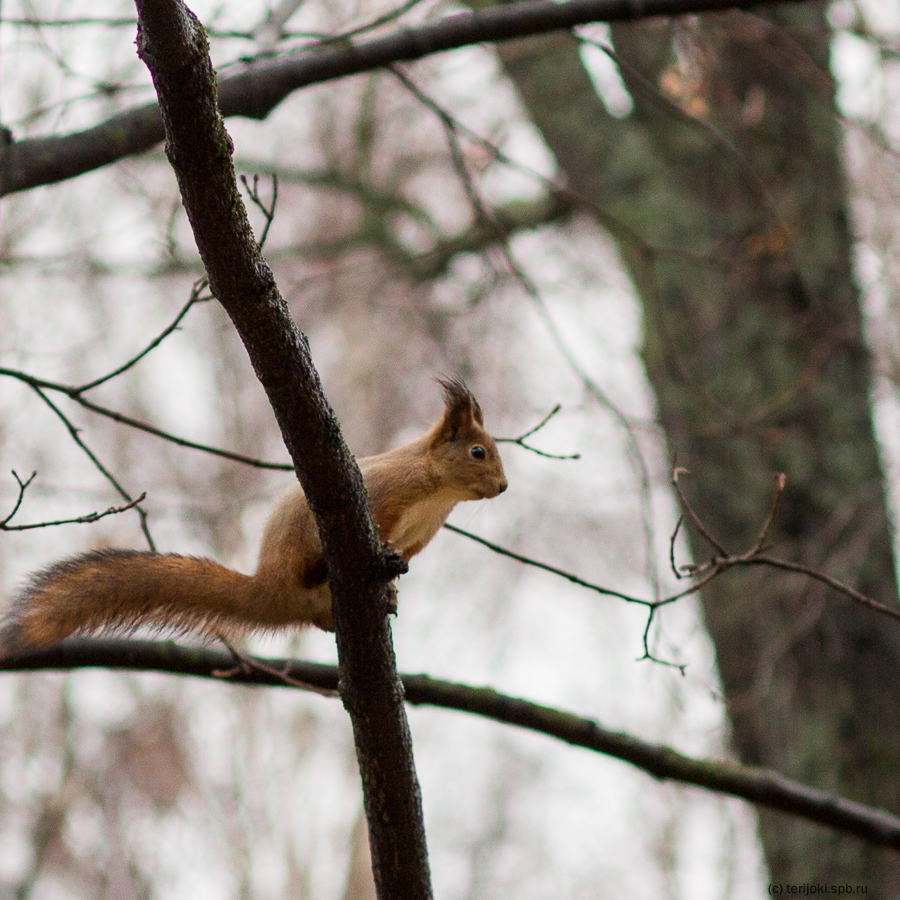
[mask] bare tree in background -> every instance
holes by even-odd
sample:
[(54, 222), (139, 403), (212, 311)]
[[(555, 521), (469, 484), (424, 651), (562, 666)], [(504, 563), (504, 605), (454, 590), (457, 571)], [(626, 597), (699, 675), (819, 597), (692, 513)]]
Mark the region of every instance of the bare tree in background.
[[(707, 17), (693, 22), (614, 26), (611, 47), (635, 108), (622, 120), (610, 116), (593, 90), (574, 40), (564, 36), (499, 48), (508, 70), (575, 192), (610, 226), (641, 295), (645, 319), (644, 356), (670, 449), (693, 474), (691, 493), (700, 516), (723, 546), (736, 549), (749, 542), (775, 472), (785, 472), (788, 485), (772, 539), (783, 556), (824, 568), (892, 607), (897, 600), (889, 518), (869, 406), (872, 387), (852, 262), (846, 188), (829, 66), (829, 36), (824, 3)], [(900, 726), (894, 674), (900, 661), (900, 634), (838, 602), (825, 588), (799, 584), (795, 575), (759, 569), (702, 590), (704, 617), (714, 642), (740, 757), (890, 808), (900, 805), (900, 783), (892, 737)], [(764, 814), (761, 831), (774, 881), (797, 883), (866, 879), (877, 894), (892, 895), (900, 888), (898, 861), (857, 846), (834, 847), (829, 835)], [(694, 531), (691, 542), (696, 559), (718, 551)]]

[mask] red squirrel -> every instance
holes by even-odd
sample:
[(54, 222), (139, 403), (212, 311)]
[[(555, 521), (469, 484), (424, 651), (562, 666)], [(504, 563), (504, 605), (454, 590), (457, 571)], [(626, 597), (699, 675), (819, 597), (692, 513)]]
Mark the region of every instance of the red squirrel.
[[(301, 487), (297, 484), (287, 491), (269, 516), (261, 542), (256, 574), (247, 576), (209, 559), (144, 551), (103, 549), (62, 560), (33, 575), (14, 601), (0, 631), (0, 650), (11, 652), (55, 644), (71, 634), (115, 628), (134, 629), (145, 625), (165, 630), (198, 631), (212, 637), (311, 624), (328, 631), (334, 630), (326, 566), (317, 527)], [(443, 416), (427, 433), (409, 443), (382, 454), (357, 460), (366, 486), (369, 507), (382, 541), (408, 561), (430, 542), (458, 502), (497, 497), (508, 485), (496, 444), (483, 428), (483, 413), (476, 399), (460, 380), (442, 380), (445, 407)]]

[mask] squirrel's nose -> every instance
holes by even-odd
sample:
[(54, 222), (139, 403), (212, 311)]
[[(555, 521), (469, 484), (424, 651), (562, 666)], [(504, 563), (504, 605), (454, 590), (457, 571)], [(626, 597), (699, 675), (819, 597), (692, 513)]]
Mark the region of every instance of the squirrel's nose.
[(498, 493), (502, 493), (506, 491), (508, 486), (508, 482), (504, 479), (505, 480), (501, 481), (498, 487)]

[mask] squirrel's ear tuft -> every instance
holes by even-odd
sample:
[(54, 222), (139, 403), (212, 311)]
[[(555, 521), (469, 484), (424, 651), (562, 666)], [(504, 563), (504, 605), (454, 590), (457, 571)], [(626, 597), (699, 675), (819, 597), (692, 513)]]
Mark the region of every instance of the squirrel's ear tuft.
[(483, 426), (483, 413), (477, 400), (461, 379), (457, 378), (444, 378), (438, 380), (444, 394), (445, 406), (445, 419), (451, 419), (462, 424), (463, 420), (471, 425), (472, 420)]
[(476, 424), (483, 425), (482, 411), (477, 401), (461, 380), (454, 378), (439, 380), (444, 395), (445, 405), (444, 415), (433, 432), (432, 443), (436, 444), (455, 440), (459, 432), (472, 429)]

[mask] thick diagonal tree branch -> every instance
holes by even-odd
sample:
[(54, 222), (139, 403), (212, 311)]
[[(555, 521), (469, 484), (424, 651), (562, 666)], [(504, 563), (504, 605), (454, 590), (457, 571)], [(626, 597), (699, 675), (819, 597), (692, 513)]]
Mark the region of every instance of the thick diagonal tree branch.
[[(423, 675), (403, 675), (407, 703), (457, 710), (554, 737), (564, 742), (628, 762), (657, 779), (669, 780), (748, 800), (753, 803), (835, 829), (871, 843), (900, 850), (900, 816), (806, 786), (767, 768), (689, 757), (667, 746), (647, 742), (628, 734), (605, 728), (594, 720), (499, 693), (491, 689), (444, 681)], [(223, 651), (164, 642), (112, 639), (77, 639), (43, 650), (0, 660), (0, 671), (54, 671), (90, 667), (157, 672), (224, 680), (218, 673), (230, 669), (227, 683), (291, 687), (306, 686), (324, 691), (334, 690), (338, 683), (338, 670), (332, 666), (287, 659), (267, 659), (257, 668), (234, 671), (232, 658)]]
[[(219, 106), (223, 115), (263, 119), (292, 92), (305, 87), (474, 44), (505, 41), (570, 28), (594, 22), (630, 21), (657, 16), (670, 16), (756, 7), (758, 0), (525, 0), (472, 13), (460, 13), (420, 27), (399, 29), (388, 36), (355, 43), (344, 42), (249, 64), (238, 73), (222, 78), (219, 87)], [(148, 104), (122, 112), (83, 132), (0, 144), (0, 196), (68, 179), (152, 148), (165, 137), (157, 104)], [(785, 4), (800, 0), (779, 0)]]
[(426, 899), (431, 892), (419, 789), (415, 773), (401, 685), (397, 676), (387, 615), (390, 605), (387, 583), (404, 569), (404, 563), (379, 545), (365, 499), (361, 475), (344, 442), (336, 419), (323, 394), (305, 337), (297, 330), (253, 235), (238, 188), (231, 159), (232, 146), (217, 106), (216, 79), (209, 57), (206, 34), (194, 15), (178, 0), (138, 0), (138, 53), (151, 72), (165, 127), (168, 154), (212, 289), (232, 320), (271, 403), (301, 483), (318, 524), (329, 573), (341, 675), (341, 697), (352, 719), (372, 846), (373, 870), (379, 897)]

